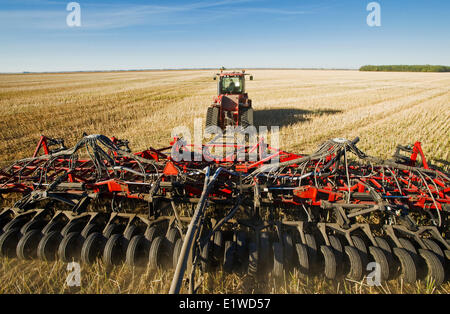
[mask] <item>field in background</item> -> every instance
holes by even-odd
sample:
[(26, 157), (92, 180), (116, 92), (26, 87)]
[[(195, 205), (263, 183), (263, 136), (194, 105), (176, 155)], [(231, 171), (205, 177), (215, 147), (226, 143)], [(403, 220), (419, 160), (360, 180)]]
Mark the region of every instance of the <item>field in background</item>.
[[(386, 158), (392, 155), (397, 144), (407, 144), (421, 141), (426, 155), (434, 164), (449, 169), (450, 155), (450, 73), (377, 73), (346, 71), (257, 70), (251, 72), (256, 79), (246, 85), (255, 106), (255, 125), (280, 125), (282, 149), (299, 152), (312, 152), (322, 141), (337, 137), (353, 138), (359, 136), (361, 140), (358, 147), (369, 154)], [(130, 140), (130, 147), (135, 151), (152, 146), (167, 146), (173, 127), (184, 125), (193, 130), (193, 118), (205, 118), (207, 108), (216, 92), (212, 71), (156, 71), (146, 72), (0, 75), (0, 167), (16, 159), (31, 156), (40, 134), (65, 138), (68, 146), (73, 146), (83, 133), (108, 135)], [(201, 292), (375, 292), (434, 292), (433, 288), (424, 283), (414, 286), (405, 287), (396, 281), (381, 288), (368, 288), (356, 283), (347, 282), (331, 283), (319, 278), (300, 280), (297, 273), (287, 277), (284, 283), (271, 283), (263, 287), (248, 286), (245, 278), (234, 275), (224, 277), (220, 273), (209, 276)], [(67, 271), (62, 263), (20, 262), (16, 260), (0, 259), (0, 293), (71, 292), (63, 285)], [(140, 273), (125, 266), (108, 269), (97, 265), (82, 268), (82, 292), (133, 292), (167, 292), (171, 272), (155, 273), (145, 270)], [(450, 283), (437, 291), (450, 294)]]

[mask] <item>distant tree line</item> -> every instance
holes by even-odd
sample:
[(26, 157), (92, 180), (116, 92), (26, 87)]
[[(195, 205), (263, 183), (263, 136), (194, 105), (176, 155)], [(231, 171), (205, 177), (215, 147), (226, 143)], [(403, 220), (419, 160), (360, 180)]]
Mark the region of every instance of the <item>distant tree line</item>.
[(450, 72), (450, 66), (434, 65), (367, 65), (361, 67), (359, 71), (376, 71), (397, 72)]

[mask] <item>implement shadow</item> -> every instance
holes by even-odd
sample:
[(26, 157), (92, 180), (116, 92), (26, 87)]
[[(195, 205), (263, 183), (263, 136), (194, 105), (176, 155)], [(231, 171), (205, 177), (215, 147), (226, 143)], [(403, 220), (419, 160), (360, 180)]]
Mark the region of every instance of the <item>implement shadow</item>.
[(277, 126), (282, 127), (292, 125), (301, 122), (305, 122), (309, 120), (314, 116), (318, 116), (338, 114), (343, 112), (341, 110), (327, 109), (308, 110), (285, 108), (279, 109), (268, 109), (256, 110), (255, 108), (254, 115), (254, 124), (256, 127), (265, 126)]

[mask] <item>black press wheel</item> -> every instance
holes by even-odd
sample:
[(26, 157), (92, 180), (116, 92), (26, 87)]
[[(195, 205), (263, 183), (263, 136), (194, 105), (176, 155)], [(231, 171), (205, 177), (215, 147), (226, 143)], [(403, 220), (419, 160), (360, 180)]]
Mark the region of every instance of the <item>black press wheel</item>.
[(37, 250), (37, 255), (40, 260), (45, 261), (51, 261), (55, 260), (57, 256), (58, 248), (62, 240), (62, 237), (59, 231), (51, 231), (50, 233), (44, 234), (42, 238), (39, 243)]
[(21, 229), (21, 233), (24, 235), (28, 233), (31, 230), (36, 230), (36, 229), (40, 230), (46, 225), (46, 221), (42, 220), (38, 219), (40, 220), (32, 220), (23, 225)]
[(301, 274), (305, 275), (309, 274), (310, 270), (310, 266), (309, 262), (308, 251), (306, 246), (300, 243), (296, 243), (295, 247), (296, 247), (297, 254), (298, 258), (298, 262), (299, 270)]
[(315, 265), (317, 265), (318, 259), (318, 254), (316, 241), (313, 235), (311, 234), (305, 233), (305, 240), (309, 258), (310, 264), (309, 262), (310, 270), (310, 271), (314, 270)]
[(22, 236), (18, 243), (17, 247), (16, 252), (18, 258), (23, 260), (28, 259), (32, 259), (37, 257), (37, 248), (41, 239), (42, 239), (42, 233), (38, 230), (29, 230), (26, 234)]
[(81, 260), (83, 263), (90, 264), (94, 263), (97, 259), (101, 258), (106, 244), (107, 240), (100, 232), (93, 232), (87, 237), (83, 244), (81, 252)]
[(22, 235), (19, 228), (12, 228), (14, 229), (9, 229), (3, 233), (0, 237), (0, 253), (2, 256), (11, 257), (16, 257), (16, 251), (17, 245)]
[(148, 263), (148, 257), (150, 246), (150, 242), (142, 235), (134, 235), (128, 245), (126, 253), (126, 264), (130, 266), (143, 267)]
[(115, 234), (110, 237), (106, 243), (103, 254), (103, 262), (107, 265), (118, 265), (124, 262), (128, 244), (129, 241), (121, 234)]
[(295, 256), (294, 248), (294, 244), (292, 238), (290, 234), (286, 232), (282, 233), (284, 252), (284, 264), (286, 268), (286, 269), (290, 269), (292, 265), (293, 267), (294, 261), (294, 254)]
[(100, 233), (101, 231), (101, 226), (97, 224), (93, 223), (88, 223), (83, 229), (81, 232), (81, 235), (82, 237), (87, 239), (89, 236), (90, 235), (95, 232)]
[(284, 272), (284, 262), (283, 249), (282, 244), (278, 242), (274, 242), (272, 245), (273, 251), (273, 266), (272, 273), (274, 277), (279, 279), (283, 278)]
[(27, 220), (23, 218), (17, 218), (8, 222), (3, 228), (4, 233), (5, 233), (9, 230), (15, 229), (19, 229), (19, 230), (26, 224)]
[(417, 278), (417, 268), (413, 258), (412, 257), (410, 253), (406, 250), (402, 248), (396, 248), (398, 247), (394, 248), (393, 247), (393, 252), (394, 256), (396, 256), (400, 265), (400, 271), (399, 269), (400, 278), (401, 278), (407, 283), (415, 283), (415, 282)]
[(85, 222), (84, 222), (80, 220), (71, 220), (61, 231), (62, 236), (64, 237), (70, 233), (76, 232), (77, 233), (81, 233), (83, 229), (85, 226)]
[(165, 238), (166, 237), (161, 236), (157, 236), (153, 241), (150, 247), (149, 256), (149, 265), (150, 269), (156, 269), (161, 267), (166, 264), (168, 257), (168, 255), (165, 249), (165, 244), (164, 246)]
[(259, 275), (262, 277), (266, 274), (271, 267), (271, 262), (270, 264), (271, 256), (271, 248), (269, 238), (269, 234), (266, 232), (262, 232), (260, 236), (260, 249), (258, 259), (259, 259), (259, 263), (258, 267)]
[(443, 263), (445, 263), (445, 256), (443, 251), (438, 244), (434, 240), (430, 239), (422, 239), (422, 240), (427, 248), (429, 250), (435, 254), (441, 261)]
[(352, 280), (359, 281), (362, 279), (363, 275), (363, 266), (360, 253), (355, 247), (349, 246), (345, 246), (344, 249), (345, 255), (344, 257), (346, 269), (345, 268), (344, 274), (347, 278)]
[(228, 273), (232, 273), (234, 265), (235, 261), (235, 251), (236, 245), (234, 241), (227, 241), (225, 242), (224, 255), (224, 259), (223, 270)]
[(380, 278), (379, 278), (381, 282), (384, 282), (388, 280), (390, 275), (390, 267), (386, 255), (382, 249), (377, 247), (371, 246), (369, 247), (369, 251), (371, 258), (371, 260), (379, 265), (380, 269)]
[(337, 265), (335, 255), (333, 252), (333, 248), (329, 246), (323, 245), (319, 248), (323, 258), (324, 270), (324, 274), (327, 279), (335, 279), (337, 275)]
[(248, 245), (249, 256), (248, 257), (249, 262), (248, 263), (248, 274), (253, 277), (256, 278), (258, 274), (259, 257), (258, 246), (256, 242), (251, 241)]
[(216, 231), (214, 234), (213, 247), (213, 251), (214, 265), (217, 266), (221, 265), (222, 263), (223, 258), (224, 254), (224, 246), (223, 233), (220, 231)]
[(419, 249), (419, 254), (423, 259), (425, 261), (426, 267), (425, 279), (428, 280), (434, 281), (435, 285), (438, 286), (442, 285), (445, 279), (445, 271), (440, 259), (432, 252), (428, 250)]
[(361, 237), (357, 236), (353, 236), (351, 237), (355, 248), (359, 251), (361, 259), (362, 264), (363, 272), (364, 273), (369, 261), (368, 256), (368, 252), (367, 247), (364, 241)]
[(79, 261), (81, 256), (81, 251), (83, 243), (83, 239), (79, 232), (72, 232), (64, 236), (58, 248), (58, 255), (61, 261), (68, 263), (74, 261)]

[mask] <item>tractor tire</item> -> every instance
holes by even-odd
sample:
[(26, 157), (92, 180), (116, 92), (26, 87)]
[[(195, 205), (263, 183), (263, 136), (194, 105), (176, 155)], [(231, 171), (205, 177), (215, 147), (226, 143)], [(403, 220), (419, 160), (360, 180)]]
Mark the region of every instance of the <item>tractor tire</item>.
[(215, 107), (210, 107), (207, 109), (206, 124), (206, 129), (207, 131), (209, 127), (215, 127), (219, 125), (219, 108)]
[(253, 108), (241, 108), (240, 111), (240, 118), (239, 125), (243, 127), (244, 129), (250, 126), (252, 126), (254, 125)]

